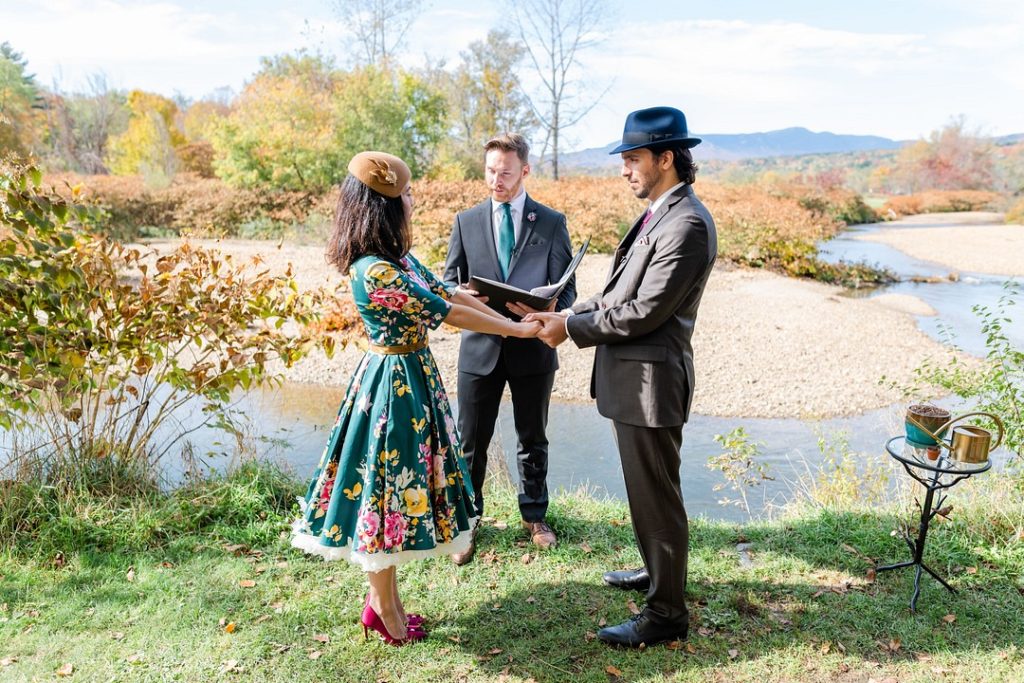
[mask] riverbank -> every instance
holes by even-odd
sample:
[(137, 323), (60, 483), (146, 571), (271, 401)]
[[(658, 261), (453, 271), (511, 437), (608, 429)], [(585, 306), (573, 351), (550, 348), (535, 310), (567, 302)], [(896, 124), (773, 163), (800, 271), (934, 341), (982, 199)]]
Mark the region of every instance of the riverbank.
[[(879, 297), (873, 300), (845, 297), (841, 288), (807, 280), (788, 278), (764, 270), (738, 268), (719, 262), (707, 285), (694, 337), (697, 388), (693, 408), (699, 414), (726, 417), (831, 417), (855, 414), (894, 403), (903, 397), (889, 383), (910, 384), (915, 370), (926, 358), (943, 358), (949, 351), (917, 329), (914, 317), (924, 304), (912, 297)], [(325, 264), (321, 247), (225, 239), (203, 243), (244, 259), (258, 254), (270, 270), (283, 273), (290, 262), (300, 289), (340, 283), (342, 278)], [(363, 352), (354, 346), (338, 351), (331, 360), (318, 351), (284, 372), (289, 381), (344, 387)], [(561, 369), (556, 376), (553, 397), (561, 401), (588, 402), (593, 351), (565, 343), (559, 349)], [(445, 326), (431, 334), (431, 347), (449, 388), (455, 385), (459, 339), (458, 330)], [(609, 255), (588, 254), (578, 272), (578, 290), (581, 300), (601, 290), (611, 260)], [(169, 242), (155, 242), (153, 246), (166, 248)]]
[(883, 243), (920, 260), (939, 264), (954, 273), (969, 272), (1016, 277), (1024, 276), (1024, 225), (1004, 224), (1002, 214), (990, 212), (960, 212), (958, 213), (926, 214), (911, 216), (886, 224), (886, 228), (863, 235), (857, 235), (856, 239)]
[[(327, 564), (288, 547), (287, 531), (295, 494), (304, 487), (267, 469), (248, 467), (225, 481), (209, 481), (162, 496), (129, 499), (83, 498), (74, 502), (88, 512), (69, 522), (55, 507), (37, 511), (24, 522), (38, 524), (13, 550), (0, 551), (0, 680), (15, 682), (60, 678), (72, 681), (382, 681), (552, 683), (587, 681), (766, 682), (869, 681), (1006, 681), (1024, 678), (1024, 558), (1013, 538), (1024, 523), (1013, 485), (996, 479), (979, 488), (973, 480), (958, 487), (955, 514), (934, 520), (926, 553), (959, 593), (951, 594), (925, 575), (917, 614), (907, 609), (914, 582), (912, 569), (874, 575), (873, 566), (906, 559), (907, 547), (889, 532), (900, 525), (910, 501), (882, 506), (858, 498), (794, 509), (782, 520), (742, 525), (691, 519), (689, 578), (690, 635), (686, 641), (634, 651), (608, 648), (594, 639), (598, 628), (627, 619), (644, 597), (602, 585), (600, 575), (609, 568), (639, 565), (625, 503), (593, 499), (584, 492), (562, 494), (553, 501), (549, 519), (562, 540), (555, 551), (535, 553), (517, 524), (515, 489), (494, 486), (488, 493), (490, 510), (480, 533), (480, 551), (472, 564), (457, 568), (445, 558), (412, 563), (399, 572), (407, 606), (427, 616), (430, 637), (408, 648), (392, 648), (373, 637), (365, 643), (358, 622), (366, 576), (348, 563)], [(999, 487), (1006, 498), (974, 500), (971, 491), (990, 491)]]

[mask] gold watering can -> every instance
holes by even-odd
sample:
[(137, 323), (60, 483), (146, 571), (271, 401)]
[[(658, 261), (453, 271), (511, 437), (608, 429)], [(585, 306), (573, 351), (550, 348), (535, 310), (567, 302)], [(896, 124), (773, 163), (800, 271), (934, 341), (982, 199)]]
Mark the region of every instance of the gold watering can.
[[(996, 415), (985, 412), (972, 412), (954, 417), (938, 428), (934, 432), (908, 411), (906, 420), (935, 440), (936, 444), (949, 450), (951, 459), (961, 462), (974, 464), (986, 462), (990, 453), (1001, 444), (1005, 432), (1002, 420)], [(973, 424), (953, 426), (967, 417), (982, 416), (990, 418), (996, 424), (998, 436), (992, 445), (992, 432)], [(951, 439), (947, 442), (941, 437), (952, 426)]]

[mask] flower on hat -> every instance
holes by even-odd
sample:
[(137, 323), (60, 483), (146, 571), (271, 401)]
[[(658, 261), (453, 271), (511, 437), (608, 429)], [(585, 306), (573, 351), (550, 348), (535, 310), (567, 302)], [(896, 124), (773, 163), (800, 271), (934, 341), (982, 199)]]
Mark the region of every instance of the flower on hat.
[(527, 220), (530, 222), (534, 222), (535, 221), (537, 216), (535, 212), (530, 212), (527, 216)]
[(377, 159), (372, 159), (372, 162), (378, 167), (369, 174), (379, 182), (388, 185), (395, 185), (397, 182), (397, 174), (391, 169), (387, 162)]

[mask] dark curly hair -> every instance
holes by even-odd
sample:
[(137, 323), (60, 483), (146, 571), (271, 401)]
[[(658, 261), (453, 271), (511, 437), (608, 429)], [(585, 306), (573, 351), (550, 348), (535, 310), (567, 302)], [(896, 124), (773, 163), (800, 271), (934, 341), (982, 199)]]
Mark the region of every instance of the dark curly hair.
[(346, 274), (354, 261), (367, 254), (378, 255), (396, 263), (411, 249), (411, 235), (401, 197), (389, 198), (373, 190), (352, 175), (348, 175), (342, 183), (331, 234), (326, 247), (326, 257), (328, 262), (336, 267), (342, 274)]
[(673, 164), (677, 173), (680, 182), (684, 182), (688, 184), (694, 184), (698, 167), (694, 162), (690, 149), (669, 143), (669, 144), (661, 146), (652, 146), (651, 150), (655, 157), (659, 156), (663, 152), (669, 151), (673, 153)]

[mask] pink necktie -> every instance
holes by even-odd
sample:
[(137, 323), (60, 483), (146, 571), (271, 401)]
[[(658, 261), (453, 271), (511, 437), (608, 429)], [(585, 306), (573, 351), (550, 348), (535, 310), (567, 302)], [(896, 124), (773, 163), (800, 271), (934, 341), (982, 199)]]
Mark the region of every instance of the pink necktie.
[(645, 214), (640, 226), (642, 231), (646, 225), (649, 221), (652, 215), (651, 209), (648, 209)]

